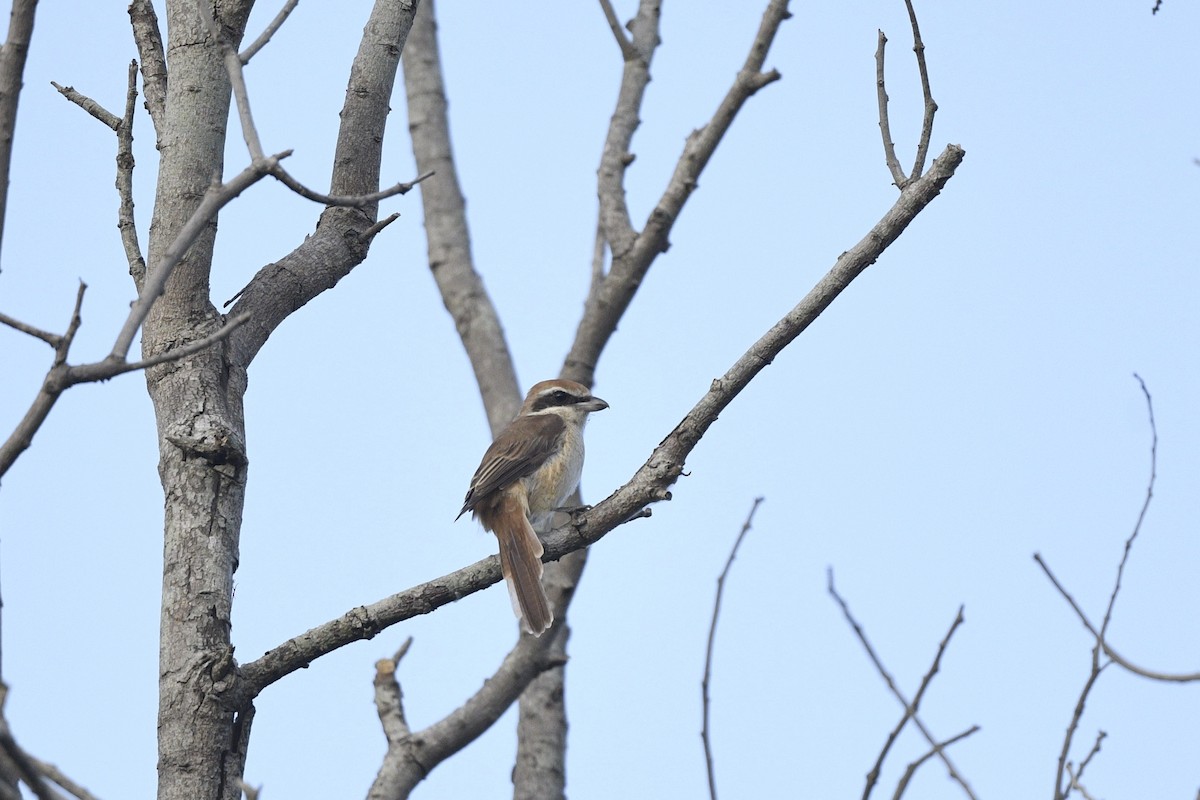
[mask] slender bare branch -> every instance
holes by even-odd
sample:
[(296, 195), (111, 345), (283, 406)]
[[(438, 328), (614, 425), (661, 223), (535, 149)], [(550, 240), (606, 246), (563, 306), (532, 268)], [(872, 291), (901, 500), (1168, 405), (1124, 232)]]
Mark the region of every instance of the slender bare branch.
[(371, 193), (358, 195), (330, 195), (317, 192), (303, 185), (279, 165), (271, 174), (290, 189), (302, 197), (327, 206), (363, 208), (375, 206), (379, 201), (395, 196), (407, 194), (414, 187), (433, 176), (433, 171), (427, 171), (411, 181), (398, 183), (386, 189)]
[(114, 131), (118, 130), (121, 122), (121, 118), (110, 112), (93, 99), (79, 92), (70, 86), (63, 86), (51, 80), (52, 86), (69, 101), (79, 106), (93, 117)]
[(55, 356), (54, 361), (29, 409), (10, 435), (0, 446), (0, 476), (4, 475), (20, 455), (27, 449), (59, 397), (70, 387), (81, 383), (103, 381), (125, 373), (144, 369), (163, 363), (184, 359), (226, 338), (250, 318), (244, 314), (229, 318), (224, 326), (205, 337), (137, 362), (129, 362), (111, 355), (99, 362), (74, 366), (68, 365), (66, 361), (76, 333), (81, 323), (81, 307), (86, 285), (81, 282), (67, 332), (61, 336), (45, 334), (55, 339)]
[[(900, 720), (888, 736), (868, 776), (862, 797), (864, 800), (868, 799), (881, 774), (884, 761), (905, 726), (917, 713), (924, 695), (940, 668), (940, 661), (948, 646), (950, 640), (959, 626), (964, 623), (963, 608), (960, 604), (956, 617), (945, 635), (939, 644), (935, 658), (930, 668), (923, 677), (919, 687), (910, 705), (906, 706), (905, 711)], [(972, 733), (978, 726), (974, 726), (968, 733)], [(898, 788), (898, 796), (903, 790)], [(929, 756), (933, 755), (935, 751), (930, 751)]]
[(30, 761), (45, 778), (57, 785), (69, 794), (79, 800), (99, 800), (91, 792), (81, 785), (73, 781), (67, 776), (55, 765), (30, 756)]
[(708, 636), (702, 683), (702, 727), (701, 736), (703, 745), (710, 798), (716, 800), (717, 796), (710, 732), (710, 700), (709, 689), (716, 631), (725, 583), (741, 544), (751, 527), (754, 514), (764, 498), (758, 496), (753, 502), (752, 506), (735, 540), (725, 564), (717, 580), (717, 588)]
[[(1184, 673), (1168, 673), (1139, 666), (1123, 656), (1105, 640), (1103, 644), (1103, 652), (1115, 663), (1132, 673), (1153, 680), (1168, 682), (1192, 682), (1200, 680), (1200, 672)], [(1098, 629), (1090, 620), (1074, 598), (1058, 579), (1040, 554), (1035, 553), (1033, 557), (1056, 589), (1070, 605), (1084, 626), (1094, 637), (1099, 638), (1100, 634)]]
[(1088, 766), (1095, 756), (1099, 754), (1103, 740), (1108, 736), (1104, 730), (1099, 730), (1096, 738), (1091, 749), (1085, 758), (1080, 763), (1075, 777), (1081, 777)]
[(68, 373), (69, 385), (88, 382), (104, 381), (125, 373), (147, 369), (161, 364), (185, 359), (227, 338), (242, 325), (252, 319), (249, 313), (243, 313), (228, 317), (221, 327), (204, 337), (135, 362), (119, 362), (108, 359), (91, 364), (72, 366)]
[(1056, 589), (1070, 605), (1085, 627), (1100, 644), (1104, 652), (1112, 661), (1131, 673), (1154, 680), (1168, 682), (1194, 682), (1200, 680), (1200, 672), (1184, 673), (1170, 673), (1141, 667), (1118, 653), (1108, 642), (1107, 631), (1127, 561), (1130, 555), (1132, 546), (1140, 531), (1152, 500), (1156, 476), (1157, 448), (1157, 432), (1151, 396), (1141, 377), (1135, 373), (1135, 377), (1146, 399), (1148, 418), (1151, 431), (1150, 472), (1144, 500), (1133, 529), (1125, 544), (1103, 622), (1099, 629), (1093, 624), (1071, 594), (1058, 579), (1039, 553), (1035, 553), (1033, 557)]
[(283, 7), (262, 32), (249, 46), (243, 49), (239, 56), (240, 62), (244, 65), (248, 63), (254, 55), (266, 45), (283, 24), (298, 4), (299, 0), (288, 0)]
[(698, 186), (698, 179), (741, 108), (758, 90), (782, 77), (777, 71), (762, 72), (766, 57), (782, 22), (790, 16), (787, 0), (770, 0), (744, 63), (710, 121), (690, 134), (667, 186), (640, 233), (627, 224), (628, 214), (623, 195), (624, 168), (628, 163), (628, 148), (637, 120), (636, 112), (647, 81), (651, 51), (644, 51), (642, 28), (652, 26), (653, 44), (657, 43), (657, 2), (643, 2), (642, 7), (652, 6), (652, 13), (640, 11), (633, 24), (634, 42), (645, 60), (626, 61), (622, 90), (603, 154), (598, 178), (601, 222), (612, 254), (611, 268), (601, 287), (585, 301), (585, 310), (563, 370), (565, 376), (591, 386), (600, 355), (657, 255), (667, 249), (669, 235), (686, 201)]
[(1067, 764), (1066, 770), (1069, 777), (1069, 787), (1079, 792), (1081, 796), (1085, 800), (1096, 800), (1079, 781), (1080, 774), (1073, 771), (1071, 765)]
[(0, 323), (45, 342), (53, 348), (57, 348), (61, 338), (58, 334), (54, 334), (20, 321), (4, 313), (0, 312)]
[(600, 5), (611, 30), (625, 60), (629, 61), (638, 58), (638, 52), (631, 41), (624, 34), (618, 18), (610, 0), (600, 0)]
[(7, 685), (0, 683), (0, 750), (15, 770), (19, 778), (39, 800), (62, 800), (61, 796), (47, 784), (41, 772), (31, 758), (17, 743), (12, 735), (6, 718), (3, 711), (8, 691)]
[(137, 96), (137, 79), (138, 63), (131, 60), (128, 71), (126, 103), (124, 114), (116, 131), (118, 144), (116, 159), (117, 166), (116, 185), (120, 200), (118, 215), (118, 226), (130, 273), (139, 289), (143, 286), (145, 275), (145, 262), (138, 239), (133, 196), (133, 172), (135, 165), (133, 150), (133, 125)]
[(0, 49), (0, 242), (2, 242), (7, 200), (17, 112), (23, 77), (38, 0), (14, 0), (11, 7), (10, 20), (6, 41)]
[(223, 207), (252, 185), (271, 173), (280, 159), (290, 156), (291, 151), (285, 151), (270, 157), (254, 162), (228, 182), (211, 186), (189, 219), (182, 227), (157, 264), (151, 265), (138, 298), (134, 303), (109, 357), (124, 362), (135, 336), (153, 304), (163, 292), (170, 274), (199, 235)]
[(447, 108), (446, 89), (441, 67), (436, 25), (436, 8), (433, 0), (425, 0), (419, 8), (402, 57), (412, 149), (420, 173), (436, 172), (437, 178), (421, 186), (430, 270), (468, 356), (493, 435), (513, 418), (522, 399), (513, 361), (497, 311), (473, 261), (465, 202), (453, 153)]
[[(396, 72), (408, 37), (417, 5), (411, 0), (375, 0), (350, 71), (333, 162), (334, 166), (329, 194), (320, 197), (320, 201), (347, 202), (349, 206), (328, 206), (322, 213), (315, 232), (290, 253), (260, 269), (240, 294), (233, 311), (251, 313), (256, 323), (244, 327), (231, 338), (234, 362), (248, 366), (276, 326), (294, 311), (333, 286), (365, 259), (372, 240), (363, 233), (376, 224), (378, 196), (402, 193), (407, 184), (400, 184), (382, 193), (378, 192), (382, 149)], [(272, 174), (279, 178), (281, 173), (273, 167)]]
[[(624, 63), (618, 96), (603, 147), (597, 175), (599, 206), (598, 216), (600, 229), (613, 254), (623, 254), (630, 250), (637, 238), (625, 197), (625, 175), (634, 158), (630, 150), (634, 133), (640, 123), (640, 110), (650, 78), (650, 66), (659, 42), (660, 3), (655, 0), (640, 0), (636, 16), (630, 22), (632, 41), (627, 40), (618, 27), (615, 32), (622, 43)], [(616, 18), (609, 8), (605, 8), (606, 16), (611, 15), (610, 23)]]
[(221, 52), (231, 84), (232, 92), (238, 112), (241, 130), (252, 161), (258, 162), (264, 158), (264, 154), (259, 136), (252, 115), (242, 62), (233, 46), (222, 33), (213, 16), (212, 9), (207, 2), (197, 2), (196, 7), (209, 35), (218, 46)]
[(876, 56), (876, 67), (877, 95), (879, 110), (879, 125), (882, 137), (886, 163), (892, 175), (894, 184), (902, 189), (908, 179), (899, 163), (891, 133), (888, 106), (889, 99), (886, 91), (885, 72), (885, 53), (887, 38), (883, 31), (879, 29)]
[(165, 101), (167, 90), (167, 69), (162, 36), (156, 13), (151, 0), (132, 0), (128, 8), (134, 40), (139, 53), (145, 98), (145, 105), (157, 134), (160, 135), (165, 113)]
[(552, 654), (553, 642), (563, 634), (563, 620), (557, 617), (551, 629), (540, 637), (522, 636), (516, 646), (505, 657), (497, 670), (472, 697), (445, 717), (422, 730), (394, 739), (389, 736), (389, 749), (379, 772), (367, 796), (369, 800), (405, 797), (432, 769), (468, 744), (489, 728), (511, 705), (536, 675), (557, 663)]
[[(671, 498), (669, 488), (682, 473), (685, 460), (715, 420), (758, 373), (803, 332), (836, 297), (881, 254), (940, 192), (965, 155), (962, 149), (951, 144), (922, 178), (910, 184), (893, 206), (860, 242), (841, 254), (832, 269), (794, 309), (762, 336), (710, 389), (655, 449), (650, 457), (627, 483), (591, 509), (577, 516), (569, 526), (561, 527), (544, 537), (545, 561), (552, 561), (595, 543), (623, 523), (646, 515), (646, 506)], [(227, 702), (234, 705), (321, 656), (354, 641), (371, 638), (386, 627), (433, 610), (493, 584), (501, 578), (497, 556), (489, 557), (437, 579), (411, 588), (367, 606), (361, 606), (282, 644), (242, 668), (240, 686), (229, 694)]]
[[(837, 592), (834, 585), (832, 568), (827, 573), (827, 590), (841, 608), (845, 617), (890, 691), (905, 708), (905, 715), (910, 718), (945, 766), (950, 777), (959, 784), (967, 796), (974, 800), (975, 796), (970, 786), (917, 715), (913, 703), (907, 700), (869, 641), (862, 626), (854, 617), (847, 603)], [(961, 622), (957, 617), (951, 628), (951, 634)], [(958, 613), (961, 617), (961, 606)]]
[(917, 770), (921, 766), (934, 756), (939, 754), (947, 747), (970, 736), (981, 729), (978, 725), (974, 725), (966, 730), (946, 740), (935, 745), (918, 759), (908, 765), (893, 795), (893, 800), (900, 800), (910, 783)]
[(924, 104), (924, 112), (914, 164), (911, 174), (906, 176), (896, 155), (894, 143), (891, 136), (885, 80), (884, 56), (887, 39), (882, 30), (878, 31), (878, 44), (876, 54), (876, 74), (879, 111), (879, 121), (886, 161), (896, 186), (901, 189), (910, 181), (920, 178), (924, 171), (932, 134), (934, 118), (938, 107), (933, 99), (925, 56), (925, 46), (921, 38), (917, 17), (911, 0), (905, 0), (911, 27)]
[(919, 178), (923, 173), (929, 149), (935, 115), (938, 108), (932, 97), (930, 82), (925, 57), (925, 47), (921, 37), (917, 17), (911, 0), (905, 0), (913, 36), (913, 48), (916, 57), (922, 90), (924, 109), (922, 125), (911, 178)]

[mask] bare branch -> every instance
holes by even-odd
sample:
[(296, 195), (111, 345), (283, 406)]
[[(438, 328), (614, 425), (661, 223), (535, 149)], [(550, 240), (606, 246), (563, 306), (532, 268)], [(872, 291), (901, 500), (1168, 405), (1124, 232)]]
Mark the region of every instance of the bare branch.
[(80, 383), (104, 381), (124, 373), (145, 369), (163, 363), (184, 359), (226, 338), (250, 317), (244, 314), (228, 319), (225, 325), (207, 336), (140, 361), (130, 363), (111, 355), (99, 362), (74, 366), (67, 365), (66, 360), (75, 335), (81, 323), (81, 307), (86, 285), (81, 282), (67, 332), (61, 336), (46, 334), (56, 340), (54, 361), (29, 409), (5, 442), (0, 445), (0, 476), (4, 475), (16, 460), (31, 444), (34, 436), (63, 392)]
[(1069, 763), (1066, 768), (1069, 778), (1069, 782), (1070, 788), (1074, 789), (1080, 793), (1084, 800), (1096, 800), (1079, 782), (1079, 774), (1073, 771)]
[(0, 323), (45, 342), (53, 348), (57, 348), (61, 338), (59, 335), (48, 332), (23, 322), (0, 312)]
[(222, 34), (213, 16), (212, 9), (207, 2), (197, 2), (196, 7), (208, 33), (220, 50), (230, 79), (232, 92), (238, 112), (240, 125), (252, 161), (257, 162), (264, 158), (264, 153), (251, 112), (243, 68), (243, 64), (232, 44)]
[(432, 170), (425, 172), (413, 180), (396, 184), (386, 189), (367, 194), (357, 195), (328, 195), (316, 192), (303, 185), (279, 165), (271, 174), (294, 192), (307, 199), (329, 206), (363, 208), (375, 206), (379, 201), (395, 196), (407, 194), (412, 188), (433, 176)]
[(124, 361), (138, 329), (144, 321), (152, 305), (162, 294), (172, 271), (184, 256), (194, 241), (222, 208), (249, 187), (273, 171), (279, 160), (290, 155), (291, 151), (284, 152), (252, 163), (227, 183), (211, 185), (189, 219), (180, 229), (174, 240), (163, 254), (159, 262), (150, 268), (138, 299), (134, 303), (110, 355), (115, 360)]
[(70, 102), (74, 103), (115, 132), (121, 123), (121, 119), (104, 108), (98, 102), (69, 86), (63, 86), (51, 80), (51, 85)]
[(252, 318), (247, 312), (227, 318), (222, 326), (205, 337), (159, 353), (151, 357), (134, 362), (115, 361), (110, 358), (96, 363), (71, 367), (67, 373), (69, 385), (87, 382), (103, 381), (130, 372), (144, 370), (161, 364), (185, 359), (225, 339), (241, 326)]
[[(1113, 662), (1130, 672), (1154, 680), (1168, 682), (1192, 682), (1200, 680), (1200, 672), (1174, 674), (1153, 670), (1136, 665), (1116, 651), (1108, 642), (1103, 640), (1103, 651)], [(1092, 636), (1098, 639), (1101, 633), (1092, 623), (1073, 597), (1057, 578), (1039, 553), (1035, 553), (1033, 557), (1056, 589), (1068, 603)]]
[[(963, 607), (960, 605), (955, 619), (938, 647), (933, 663), (924, 676), (911, 704), (906, 706), (905, 712), (895, 727), (889, 734), (872, 769), (869, 773), (862, 797), (867, 800), (880, 776), (883, 764), (890, 750), (909, 720), (914, 718), (926, 691), (940, 668), (940, 661), (949, 644), (951, 638), (959, 626), (964, 623)], [(966, 733), (973, 733), (979, 726), (975, 726)], [(902, 793), (902, 788), (898, 788), (897, 797)], [(930, 751), (929, 756), (933, 755), (935, 751)], [(909, 765), (915, 770), (916, 765)]]
[[(742, 68), (709, 122), (689, 135), (669, 183), (640, 233), (634, 233), (627, 221), (629, 215), (623, 199), (623, 181), (629, 142), (637, 122), (636, 110), (648, 79), (649, 51), (644, 54), (645, 61), (627, 61), (618, 106), (606, 143), (598, 179), (601, 202), (601, 221), (612, 255), (612, 266), (601, 288), (586, 300), (584, 314), (563, 370), (565, 376), (591, 386), (598, 359), (655, 258), (668, 247), (669, 233), (688, 198), (697, 187), (699, 177), (745, 102), (764, 86), (781, 78), (777, 71), (761, 72), (767, 53), (782, 22), (790, 16), (786, 0), (771, 0)], [(648, 4), (654, 11), (642, 25), (653, 26), (654, 40), (657, 44), (657, 2), (643, 2), (643, 10)], [(642, 10), (634, 23), (634, 44), (639, 45), (639, 23), (643, 18)]]
[(887, 39), (881, 29), (878, 34), (878, 45), (876, 53), (876, 73), (879, 110), (879, 123), (883, 140), (886, 161), (896, 186), (901, 189), (910, 181), (919, 178), (923, 174), (928, 153), (937, 106), (933, 99), (925, 57), (925, 47), (921, 38), (917, 17), (911, 0), (905, 0), (911, 26), (924, 104), (924, 114), (912, 173), (906, 177), (899, 163), (891, 136), (888, 112), (888, 98), (885, 86), (884, 53)]
[(1146, 399), (1148, 416), (1152, 439), (1150, 473), (1144, 500), (1134, 527), (1124, 546), (1116, 577), (1103, 622), (1099, 630), (1094, 626), (1080, 606), (1057, 578), (1038, 552), (1033, 557), (1051, 582), (1075, 612), (1085, 627), (1097, 640), (1106, 655), (1121, 667), (1134, 674), (1154, 680), (1168, 682), (1192, 682), (1200, 680), (1200, 672), (1174, 674), (1149, 669), (1136, 665), (1120, 654), (1108, 643), (1106, 632), (1120, 587), (1124, 569), (1130, 554), (1132, 546), (1140, 531), (1153, 496), (1153, 491), (1156, 480), (1157, 434), (1151, 395), (1140, 376), (1135, 373), (1134, 377), (1138, 381)]
[(3, 229), (6, 212), (12, 152), (19, 98), (23, 84), (23, 77), (37, 4), (37, 0), (13, 0), (7, 38), (0, 52), (0, 242), (3, 238)]
[(389, 746), (400, 742), (411, 734), (403, 708), (403, 694), (395, 675), (398, 665), (411, 646), (413, 640), (410, 635), (402, 644), (396, 653), (389, 659), (382, 659), (376, 662), (376, 674), (374, 679), (375, 701), (378, 716)]
[(513, 361), (496, 309), (473, 262), (465, 204), (451, 143), (446, 96), (436, 32), (435, 3), (425, 0), (418, 10), (402, 56), (412, 148), (419, 172), (436, 172), (437, 178), (421, 186), (430, 270), (469, 358), (493, 435), (513, 418), (522, 399)]
[[(846, 601), (838, 594), (834, 586), (832, 568), (827, 573), (827, 588), (829, 593), (840, 606), (847, 621), (851, 626), (868, 655), (891, 692), (906, 710), (905, 717), (910, 718), (948, 770), (949, 776), (959, 784), (967, 796), (974, 800), (975, 796), (969, 785), (916, 714), (914, 703), (908, 701), (900, 690), (870, 643), (861, 625), (853, 616)], [(962, 607), (958, 615), (944, 641), (948, 641), (949, 637), (961, 622)], [(942, 651), (939, 649), (938, 661)]]
[(29, 760), (46, 779), (54, 783), (78, 800), (97, 800), (96, 796), (91, 793), (84, 787), (74, 782), (55, 765), (29, 756)]
[[(383, 193), (378, 193), (382, 147), (395, 77), (416, 9), (410, 0), (375, 0), (350, 71), (334, 157), (330, 191), (321, 201), (349, 202), (351, 207), (329, 207), (323, 211), (315, 232), (288, 255), (260, 269), (240, 294), (233, 311), (252, 313), (256, 323), (242, 328), (231, 340), (234, 361), (247, 367), (273, 330), (294, 311), (333, 286), (366, 258), (371, 241), (362, 235), (376, 223), (378, 196), (401, 193), (407, 184), (401, 184)], [(271, 174), (279, 178), (282, 173), (273, 164)]]
[[(654, 0), (640, 0), (637, 14), (629, 25), (633, 38), (630, 43), (617, 28), (616, 33), (621, 41), (624, 63), (618, 96), (603, 147), (598, 174), (599, 226), (613, 253), (625, 254), (631, 248), (637, 237), (626, 201), (624, 187), (626, 171), (635, 158), (630, 151), (633, 136), (640, 122), (640, 110), (650, 78), (650, 65), (660, 41), (659, 32), (660, 4)], [(605, 8), (607, 17), (612, 9)], [(613, 13), (610, 22), (616, 20)]]
[(283, 24), (298, 4), (299, 0), (288, 0), (276, 16), (253, 42), (240, 53), (239, 60), (243, 65), (247, 64), (256, 53), (264, 47)]
[[(894, 205), (860, 242), (843, 253), (830, 271), (797, 306), (760, 338), (709, 390), (653, 452), (631, 480), (596, 506), (544, 537), (545, 561), (553, 561), (597, 542), (613, 529), (635, 518), (647, 516), (646, 506), (671, 498), (668, 489), (682, 473), (684, 461), (716, 419), (751, 380), (818, 317), (821, 312), (897, 238), (918, 213), (934, 199), (962, 161), (964, 150), (950, 144), (928, 173), (908, 186)], [(304, 667), (321, 656), (354, 641), (372, 638), (386, 627), (433, 610), (493, 584), (501, 578), (497, 556), (491, 556), (438, 579), (424, 583), (367, 606), (361, 606), (284, 643), (242, 668), (241, 686), (226, 701), (235, 705), (291, 672)]]
[(753, 502), (752, 506), (732, 547), (724, 567), (717, 580), (717, 588), (708, 636), (702, 684), (702, 728), (701, 735), (705, 758), (710, 798), (716, 800), (717, 796), (710, 733), (710, 703), (709, 688), (715, 637), (725, 582), (742, 541), (750, 529), (754, 514), (764, 498), (759, 496)]
[(63, 800), (59, 794), (46, 784), (42, 774), (28, 754), (19, 746), (13, 737), (6, 718), (2, 712), (7, 697), (8, 689), (7, 685), (0, 683), (0, 750), (7, 758), (15, 769), (19, 778), (33, 793), (40, 800)]
[(901, 779), (893, 796), (893, 800), (900, 800), (906, 790), (917, 770), (922, 765), (934, 756), (939, 754), (947, 747), (971, 735), (980, 730), (979, 725), (974, 725), (966, 730), (936, 745), (917, 760), (908, 765)]
[(563, 635), (563, 620), (557, 617), (551, 629), (540, 637), (522, 636), (516, 647), (506, 655), (500, 667), (471, 698), (444, 718), (420, 731), (397, 739), (389, 738), (389, 747), (382, 766), (367, 796), (369, 800), (403, 797), (435, 767), (471, 742), (490, 727), (511, 705), (536, 675), (557, 663), (551, 654), (552, 644)]
[(116, 185), (120, 200), (118, 216), (118, 226), (130, 273), (140, 291), (145, 279), (145, 262), (138, 239), (133, 198), (133, 172), (135, 165), (133, 153), (133, 125), (137, 95), (137, 61), (130, 61), (128, 73), (126, 104), (123, 116), (116, 130), (118, 143), (116, 160), (117, 166)]
[(151, 0), (132, 0), (128, 8), (134, 40), (139, 53), (145, 98), (145, 105), (156, 131), (160, 136), (165, 112), (165, 101), (167, 89), (167, 70), (162, 37), (157, 17)]
[(917, 151), (911, 177), (916, 178), (923, 174), (930, 144), (935, 113), (938, 107), (932, 96), (925, 56), (925, 47), (921, 38), (917, 17), (911, 0), (905, 0), (912, 30), (914, 46), (922, 90), (924, 107), (924, 113)]
[(877, 95), (879, 110), (879, 124), (883, 141), (886, 162), (893, 178), (893, 183), (898, 187), (903, 188), (908, 179), (904, 173), (896, 154), (894, 142), (891, 135), (888, 108), (889, 99), (886, 91), (885, 78), (885, 51), (887, 38), (883, 31), (879, 29), (876, 56), (876, 67)]
[(638, 53), (632, 42), (623, 33), (620, 23), (612, 6), (610, 0), (600, 0), (600, 5), (611, 30), (621, 51), (623, 58), (628, 61), (638, 58)]

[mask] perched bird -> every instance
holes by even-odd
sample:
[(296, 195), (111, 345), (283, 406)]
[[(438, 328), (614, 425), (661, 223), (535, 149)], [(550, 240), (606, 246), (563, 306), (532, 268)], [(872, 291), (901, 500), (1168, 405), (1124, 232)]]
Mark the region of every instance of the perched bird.
[(586, 386), (573, 381), (558, 379), (539, 382), (530, 389), (516, 418), (503, 429), (485, 453), (473, 478), (457, 518), (468, 511), (498, 538), (501, 567), (517, 615), (526, 631), (537, 637), (552, 625), (553, 614), (541, 583), (543, 546), (536, 533), (546, 532), (553, 515), (578, 487), (584, 460), (583, 429), (589, 413), (609, 407), (605, 401), (592, 395)]

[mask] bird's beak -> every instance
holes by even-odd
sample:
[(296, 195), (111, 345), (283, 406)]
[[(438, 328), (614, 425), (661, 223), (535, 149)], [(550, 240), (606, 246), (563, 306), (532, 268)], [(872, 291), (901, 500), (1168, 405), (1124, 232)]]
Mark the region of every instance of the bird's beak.
[(602, 399), (594, 396), (578, 405), (589, 413), (606, 409), (610, 406), (608, 403)]

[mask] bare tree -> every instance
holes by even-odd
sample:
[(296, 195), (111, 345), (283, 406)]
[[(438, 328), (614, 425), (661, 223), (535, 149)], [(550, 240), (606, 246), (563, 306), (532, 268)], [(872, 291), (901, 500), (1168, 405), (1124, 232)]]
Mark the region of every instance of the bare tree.
[[(338, 282), (366, 258), (372, 241), (396, 216), (379, 218), (379, 203), (422, 182), (431, 269), (469, 357), (494, 431), (510, 419), (520, 397), (498, 314), (472, 261), (462, 190), (453, 158), (432, 1), (376, 0), (350, 71), (327, 194), (305, 186), (284, 169), (287, 149), (270, 156), (255, 125), (242, 69), (285, 22), (294, 0), (243, 50), (252, 0), (165, 2), (165, 38), (150, 0), (133, 0), (129, 10), (145, 103), (158, 146), (157, 188), (146, 253), (141, 253), (132, 212), (130, 138), (136, 110), (136, 73), (131, 67), (126, 108), (118, 116), (68, 86), (59, 91), (117, 134), (120, 233), (138, 296), (106, 360), (72, 367), (66, 357), (80, 322), (81, 286), (66, 334), (50, 334), (6, 316), (2, 321), (53, 346), (55, 358), (30, 412), (0, 450), (0, 475), (25, 451), (61, 393), (74, 384), (143, 369), (156, 417), (160, 479), (166, 500), (159, 670), (158, 797), (230, 799), (239, 797), (258, 693), (335, 649), (491, 585), (500, 578), (494, 557), (354, 609), (239, 665), (234, 658), (231, 613), (249, 461), (243, 403), (251, 363), (282, 321)], [(562, 702), (569, 612), (589, 546), (669, 497), (689, 455), (724, 408), (859, 275), (874, 262), (948, 183), (965, 154), (953, 144), (927, 165), (934, 110), (915, 15), (912, 20), (927, 111), (914, 165), (907, 175), (901, 170), (888, 134), (885, 94), (880, 80), (881, 128), (898, 198), (858, 243), (852, 243), (808, 294), (728, 368), (628, 480), (592, 509), (574, 515), (546, 538), (547, 582), (557, 622), (541, 639), (522, 635), (483, 689), (443, 719), (415, 733), (406, 721), (394, 672), (404, 650), (377, 665), (376, 700), (389, 747), (370, 797), (404, 797), (430, 770), (474, 739), (520, 697), (519, 747), (514, 773), (515, 797), (562, 797), (565, 785), (566, 712)], [(666, 250), (675, 223), (742, 107), (781, 76), (765, 65), (777, 33), (789, 15), (787, 0), (769, 0), (740, 70), (707, 121), (691, 133), (648, 218), (636, 221), (624, 199), (631, 147), (660, 34), (659, 2), (642, 0), (633, 19), (623, 27), (608, 0), (599, 5), (616, 41), (622, 83), (600, 158), (597, 186), (599, 201), (590, 287), (560, 374), (591, 386), (605, 347), (658, 255)], [(247, 188), (266, 177), (322, 206), (313, 234), (256, 273), (223, 312), (210, 288), (218, 213)], [(380, 191), (380, 168), (393, 85), (402, 54), (413, 148), (421, 178)], [(15, 67), (0, 57), (0, 80), (19, 85), (19, 54), (28, 42), (33, 3), (18, 3), (10, 36)], [(247, 148), (246, 166), (227, 179), (224, 161), (231, 107)], [(23, 767), (18, 755), (14, 774), (41, 796), (55, 796), (44, 784), (50, 768)], [(126, 358), (140, 329), (142, 359)], [(67, 779), (49, 778), (81, 798)]]

